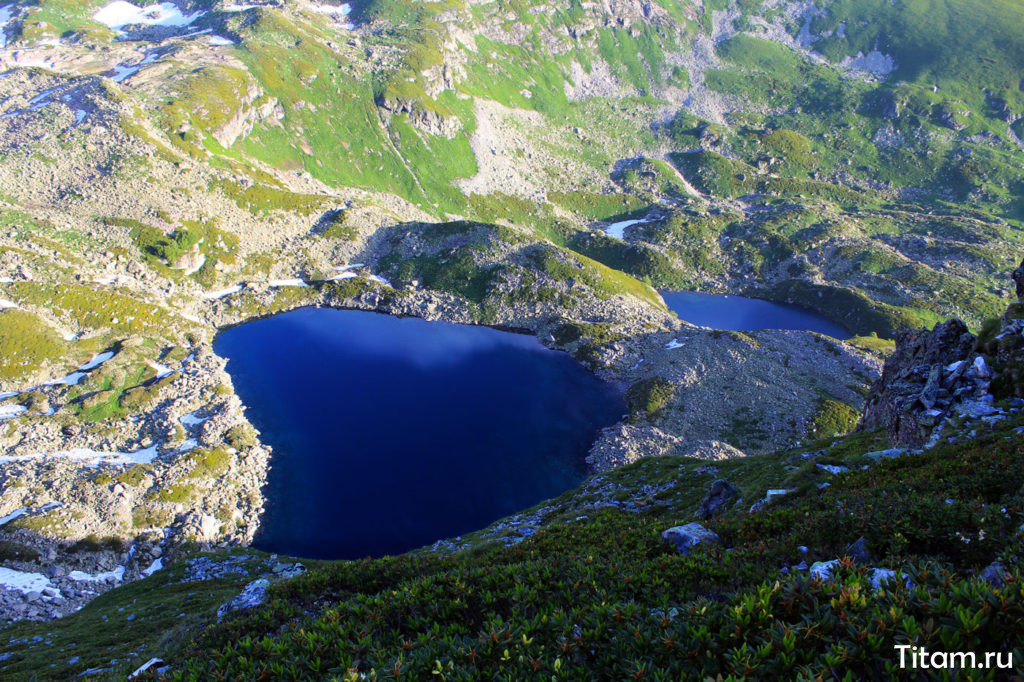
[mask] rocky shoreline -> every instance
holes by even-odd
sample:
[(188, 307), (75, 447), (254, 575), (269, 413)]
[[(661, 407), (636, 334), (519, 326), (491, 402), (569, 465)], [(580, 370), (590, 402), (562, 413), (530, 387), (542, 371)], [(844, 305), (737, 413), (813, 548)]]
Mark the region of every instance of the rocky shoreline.
[[(24, 512), (0, 527), (0, 540), (9, 551), (3, 565), (32, 579), (14, 576), (0, 587), (0, 619), (47, 619), (73, 612), (105, 590), (143, 575), (158, 558), (199, 547), (243, 545), (251, 542), (265, 504), (262, 490), (271, 453), (247, 421), (222, 360), (212, 352), (212, 333), (202, 333), (181, 360), (163, 359), (153, 379), (149, 406), (100, 430), (48, 421), (37, 408), (6, 421), (5, 454), (0, 468), (5, 484), (0, 513)], [(858, 372), (866, 382), (877, 369), (877, 362), (845, 344), (803, 333), (763, 332), (739, 341), (620, 299), (587, 310), (592, 320), (610, 317), (618, 322), (622, 340), (608, 345), (590, 365), (599, 375), (625, 387), (656, 371), (678, 384), (677, 406), (658, 423), (621, 423), (603, 432), (588, 458), (594, 471), (604, 471), (652, 454), (684, 454), (710, 459), (739, 456), (745, 453), (710, 436), (724, 424), (731, 406), (720, 407), (710, 398), (721, 382), (732, 383), (740, 375), (757, 379), (759, 390), (773, 382), (784, 392), (797, 385), (778, 380), (779, 354), (792, 346), (801, 359), (794, 377), (817, 372), (823, 381), (852, 380)], [(398, 292), (387, 285), (361, 277), (355, 295), (342, 299), (338, 288), (326, 282), (310, 287), (255, 284), (212, 301), (188, 315), (215, 330), (300, 306), (322, 305), (461, 323), (479, 323), (467, 302), (446, 293), (407, 287)], [(521, 315), (507, 307), (489, 324), (536, 333), (544, 343), (573, 352), (580, 343), (558, 344), (553, 337), (557, 319)], [(52, 416), (66, 408), (73, 385), (57, 384), (31, 390), (41, 393)], [(113, 347), (111, 357), (89, 373), (115, 371), (121, 358), (134, 352), (129, 338)], [(799, 429), (767, 436), (764, 449), (791, 438)], [(692, 439), (675, 435), (695, 432), (704, 436)]]

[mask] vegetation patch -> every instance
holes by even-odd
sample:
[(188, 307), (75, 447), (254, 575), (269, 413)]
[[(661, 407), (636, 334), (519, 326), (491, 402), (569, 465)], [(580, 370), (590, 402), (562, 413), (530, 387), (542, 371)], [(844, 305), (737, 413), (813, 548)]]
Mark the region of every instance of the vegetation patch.
[(633, 384), (627, 389), (625, 397), (630, 411), (632, 421), (636, 421), (641, 417), (651, 422), (657, 420), (675, 395), (675, 386), (667, 380), (660, 377), (649, 377)]

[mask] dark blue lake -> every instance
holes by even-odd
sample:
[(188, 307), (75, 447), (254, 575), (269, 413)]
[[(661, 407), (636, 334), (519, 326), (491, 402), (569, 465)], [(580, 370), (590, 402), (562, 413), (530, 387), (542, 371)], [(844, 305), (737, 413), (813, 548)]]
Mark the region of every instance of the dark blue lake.
[(627, 410), (620, 392), (590, 373), (569, 355), (544, 348), (535, 337), (479, 327), (392, 317), (368, 312), (306, 308), (228, 329), (218, 336), (214, 350), (223, 357), (251, 421), (274, 449), (266, 492), (268, 503), (254, 544), (258, 549), (301, 557), (342, 559), (398, 553), (475, 530), (578, 485), (586, 475), (585, 457), (599, 429), (617, 421)]
[(840, 325), (817, 313), (797, 306), (738, 296), (686, 291), (661, 291), (661, 295), (670, 309), (681, 319), (696, 325), (731, 331), (746, 331), (764, 329), (780, 329), (818, 332), (839, 339), (850, 339), (850, 333)]

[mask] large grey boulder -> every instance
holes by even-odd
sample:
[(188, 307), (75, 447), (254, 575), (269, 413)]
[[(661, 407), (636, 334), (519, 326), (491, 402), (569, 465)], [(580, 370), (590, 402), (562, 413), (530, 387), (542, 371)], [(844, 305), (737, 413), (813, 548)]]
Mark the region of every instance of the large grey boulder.
[(698, 523), (690, 523), (670, 528), (662, 532), (662, 537), (665, 541), (674, 546), (681, 555), (689, 554), (691, 548), (701, 543), (714, 544), (720, 543), (720, 537), (715, 533), (707, 529)]

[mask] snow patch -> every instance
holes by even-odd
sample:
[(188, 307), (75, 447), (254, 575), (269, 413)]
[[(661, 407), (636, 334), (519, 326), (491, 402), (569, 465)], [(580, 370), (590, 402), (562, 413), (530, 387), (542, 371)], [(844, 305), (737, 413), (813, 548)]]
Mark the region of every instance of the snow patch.
[(162, 558), (156, 558), (152, 563), (152, 564), (141, 572), (144, 576), (148, 577), (152, 575), (157, 571), (163, 569)]
[(177, 453), (183, 453), (188, 452), (197, 448), (199, 444), (197, 439), (191, 438), (184, 441), (177, 449)]
[(605, 228), (605, 233), (609, 236), (620, 240), (624, 240), (624, 230), (629, 227), (639, 224), (644, 224), (654, 222), (657, 218), (647, 216), (641, 219), (638, 219), (622, 221), (611, 224)]
[(227, 38), (220, 36), (215, 35), (210, 37), (209, 44), (212, 46), (227, 46), (234, 45), (235, 42)]
[(349, 4), (333, 5), (326, 5), (310, 3), (313, 10), (326, 15), (339, 22), (343, 22), (343, 27), (349, 30), (356, 28), (353, 23), (347, 21), (351, 12), (351, 7)]
[(138, 24), (150, 26), (180, 27), (189, 25), (205, 14), (202, 10), (188, 15), (183, 15), (179, 8), (170, 2), (166, 2), (140, 7), (131, 4), (123, 0), (116, 0), (99, 9), (92, 18), (114, 30), (120, 31), (124, 26)]
[(105, 362), (113, 358), (114, 353), (110, 351), (106, 351), (98, 354), (78, 368), (79, 371), (88, 371), (97, 368)]
[(13, 15), (14, 4), (9, 4), (0, 6), (0, 47), (6, 48), (7, 44), (6, 29)]
[(191, 427), (198, 426), (208, 421), (209, 417), (205, 418), (200, 418), (196, 416), (198, 410), (182, 415), (179, 419), (182, 425)]
[(666, 344), (665, 348), (671, 350), (680, 348), (685, 346), (685, 344), (680, 342), (676, 339), (672, 339)]
[(139, 71), (139, 66), (119, 66), (121, 65), (113, 67), (113, 75), (109, 76), (115, 82), (120, 83), (129, 78)]
[(19, 415), (27, 411), (27, 407), (20, 405), (7, 405), (3, 406), (0, 406), (0, 420), (10, 419)]
[(300, 287), (309, 287), (308, 283), (301, 279), (282, 279), (278, 280), (272, 280), (268, 283), (270, 287), (285, 287), (289, 286)]
[(19, 306), (11, 301), (4, 299), (0, 298), (0, 310), (11, 308), (19, 308)]
[(92, 574), (77, 570), (69, 572), (67, 577), (72, 580), (78, 581), (97, 582), (107, 582), (109, 578), (113, 578), (118, 582), (122, 581), (125, 571), (125, 566), (120, 566), (110, 571)]
[(228, 288), (220, 290), (204, 293), (203, 297), (209, 300), (216, 300), (240, 291), (245, 287), (244, 283), (240, 283)]
[(0, 464), (15, 462), (21, 462), (48, 457), (67, 459), (80, 462), (86, 467), (96, 467), (102, 464), (146, 464), (151, 463), (158, 453), (158, 445), (152, 446), (129, 453), (115, 451), (107, 452), (98, 451), (87, 448), (74, 448), (49, 454), (41, 452), (26, 455), (8, 456), (0, 456)]
[(29, 509), (25, 507), (22, 507), (0, 518), (0, 527), (24, 515)]
[(173, 370), (165, 365), (147, 360), (147, 365), (157, 372), (156, 379), (161, 379), (173, 374)]
[(44, 589), (48, 588), (52, 588), (50, 581), (46, 576), (38, 573), (32, 573), (19, 571), (7, 568), (0, 567), (0, 587), (16, 590), (26, 594), (33, 592), (40, 592)]
[(43, 384), (49, 386), (62, 385), (68, 385), (70, 386), (77, 385), (87, 374), (81, 371), (77, 371), (57, 379), (52, 379), (45, 382)]

